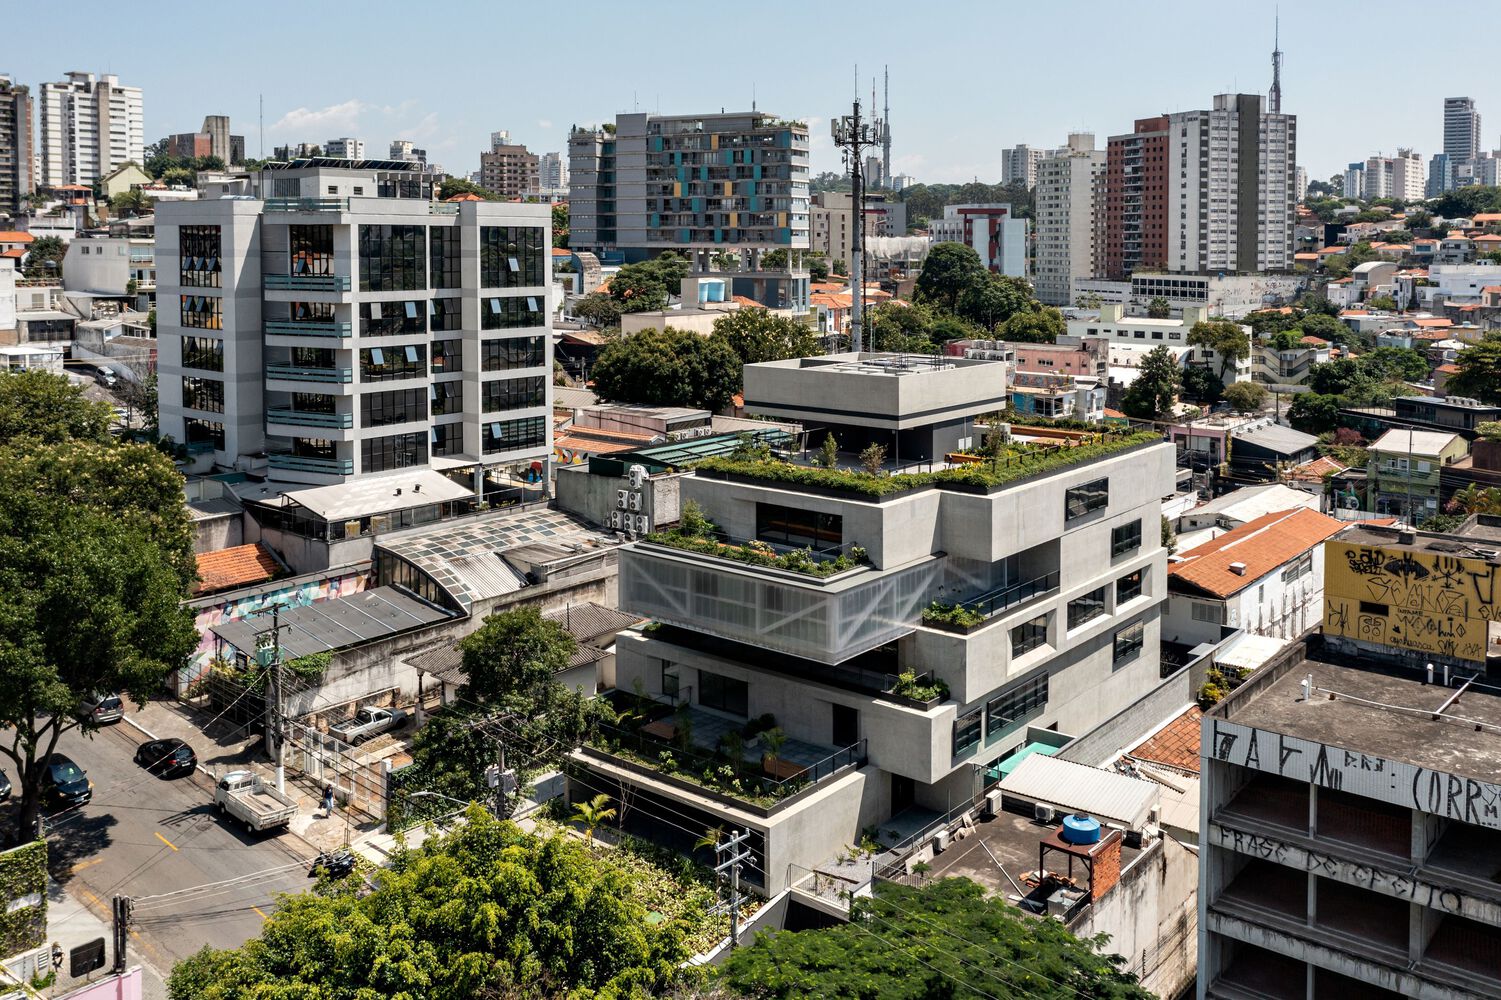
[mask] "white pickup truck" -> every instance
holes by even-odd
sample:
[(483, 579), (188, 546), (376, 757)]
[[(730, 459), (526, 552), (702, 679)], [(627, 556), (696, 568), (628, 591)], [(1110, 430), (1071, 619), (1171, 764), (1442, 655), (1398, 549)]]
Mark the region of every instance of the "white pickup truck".
[(217, 783), (214, 800), (220, 814), (226, 813), (240, 820), (250, 829), (259, 832), (287, 825), (298, 811), (295, 801), (272, 786), (264, 783), (259, 776), (249, 770), (227, 772)]
[(347, 743), (352, 745), (361, 743), (381, 733), (396, 729), (405, 723), (407, 716), (402, 710), (365, 707), (359, 709), (353, 718), (344, 722), (330, 726), (329, 733)]

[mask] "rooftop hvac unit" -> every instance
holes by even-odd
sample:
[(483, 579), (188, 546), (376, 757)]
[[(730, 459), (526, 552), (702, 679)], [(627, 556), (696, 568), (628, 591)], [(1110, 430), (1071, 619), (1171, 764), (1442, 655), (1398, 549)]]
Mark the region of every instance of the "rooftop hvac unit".
[(634, 492), (629, 495), (629, 510), (639, 512), (642, 506), (642, 494), (638, 492)]
[(628, 505), (628, 498), (630, 494), (624, 489), (617, 489), (616, 494), (616, 498), (617, 508), (622, 509), (626, 509)]
[(1063, 920), (1082, 896), (1081, 892), (1064, 889), (1058, 889), (1048, 899), (1048, 916)]
[(934, 837), (933, 842), (933, 846), (935, 853), (940, 853), (948, 848), (950, 840), (950, 833), (946, 830), (940, 830)]
[(1003, 796), (1000, 789), (995, 789), (986, 793), (985, 800), (985, 805), (986, 815), (993, 818), (1001, 812), (1003, 800)]
[(1036, 803), (1034, 806), (1034, 817), (1038, 822), (1046, 824), (1052, 824), (1055, 819), (1055, 811), (1052, 806), (1042, 803)]
[(628, 471), (628, 475), (630, 484), (633, 489), (640, 489), (643, 485), (647, 477), (645, 467), (639, 464), (633, 464)]

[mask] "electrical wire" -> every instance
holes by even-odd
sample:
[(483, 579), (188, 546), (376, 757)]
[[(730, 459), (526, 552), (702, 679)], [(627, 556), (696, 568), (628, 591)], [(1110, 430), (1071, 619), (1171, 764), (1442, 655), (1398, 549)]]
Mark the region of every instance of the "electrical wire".
[(306, 869), (311, 862), (299, 861), (256, 871), (243, 875), (162, 893), (133, 897), (132, 902), (136, 905), (181, 897), (191, 894), (269, 876), (282, 874), (299, 868)]

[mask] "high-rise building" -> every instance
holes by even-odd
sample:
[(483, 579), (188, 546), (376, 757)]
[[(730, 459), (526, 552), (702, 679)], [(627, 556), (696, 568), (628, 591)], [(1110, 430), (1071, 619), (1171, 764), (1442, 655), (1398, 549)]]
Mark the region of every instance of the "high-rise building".
[(1107, 144), (1107, 164), (1104, 182), (1103, 211), (1097, 211), (1097, 249), (1100, 265), (1098, 276), (1118, 281), (1125, 280), (1137, 269), (1161, 269), (1167, 265), (1167, 222), (1169, 187), (1169, 118), (1165, 116), (1137, 120), (1131, 133), (1109, 137)]
[(569, 171), (566, 153), (556, 152), (549, 152), (540, 157), (538, 166), (540, 187), (543, 191), (558, 192), (566, 196), (569, 188)]
[(1357, 199), (1363, 198), (1367, 186), (1365, 178), (1367, 168), (1367, 164), (1363, 162), (1353, 162), (1348, 164), (1343, 176), (1343, 194), (1344, 198)]
[(1067, 146), (1040, 161), (1033, 204), (1037, 235), (1034, 280), (1037, 298), (1042, 302), (1056, 306), (1072, 305), (1076, 298), (1074, 282), (1094, 277), (1098, 269), (1096, 230), (1097, 199), (1106, 168), (1107, 152), (1095, 148), (1094, 136), (1089, 133), (1069, 134)]
[(1030, 274), (1028, 244), (1031, 229), (1029, 221), (1015, 216), (1011, 204), (997, 203), (945, 205), (943, 218), (930, 220), (930, 238), (933, 243), (948, 242), (962, 243), (975, 250), (983, 264), (992, 272), (1011, 277), (1028, 278)]
[(1377, 198), (1392, 198), (1407, 201), (1422, 200), (1425, 196), (1424, 164), (1421, 155), (1407, 148), (1400, 148), (1394, 157), (1374, 156), (1368, 158), (1361, 172), (1361, 188), (1354, 196), (1370, 201)]
[(1452, 177), (1457, 177), (1458, 167), (1474, 158), (1481, 150), (1481, 120), (1473, 99), (1468, 97), (1445, 98), (1444, 105), (1444, 129), (1443, 152), (1448, 158)]
[(363, 160), (365, 156), (365, 145), (363, 141), (352, 137), (342, 137), (328, 140), (323, 146), (323, 155), (327, 157), (351, 160)]
[[(1438, 153), (1429, 159), (1428, 177), (1425, 189), (1425, 195), (1430, 198), (1436, 197), (1452, 189), (1455, 185), (1454, 167), (1447, 153)], [(1347, 181), (1346, 188), (1350, 187)]]
[(806, 249), (809, 241), (808, 132), (805, 123), (781, 120), (768, 113), (754, 111), (698, 115), (621, 114), (614, 124), (597, 129), (574, 129), (569, 138), (571, 247), (619, 253), (628, 259), (644, 259), (668, 249), (707, 256), (726, 250)]
[[(831, 260), (850, 261), (853, 235), (853, 193), (826, 191), (814, 196), (810, 210), (810, 249), (824, 254)], [(865, 238), (903, 236), (906, 232), (906, 204), (879, 192), (866, 194), (864, 209), (864, 234)]]
[(228, 116), (211, 115), (206, 117), (199, 132), (174, 134), (166, 138), (166, 152), (171, 156), (183, 159), (212, 156), (219, 158), (227, 167), (244, 162), (244, 137), (230, 134), (230, 120)]
[(415, 162), (426, 164), (427, 154), (425, 149), (415, 148), (411, 141), (398, 139), (391, 142), (389, 149), (389, 158), (394, 161)]
[(525, 145), (512, 143), (508, 131), (493, 132), (491, 148), (480, 155), (480, 185), (498, 196), (508, 199), (537, 195), (540, 187), (538, 155), (530, 152)]
[(27, 197), (34, 191), (33, 167), (35, 151), (33, 142), (32, 103), (28, 87), (14, 83), (9, 76), (0, 75), (0, 214), (23, 210)]
[(1002, 183), (1006, 185), (1023, 185), (1030, 189), (1036, 185), (1038, 165), (1049, 151), (1033, 148), (1023, 144), (1002, 151)]
[(39, 97), (40, 174), (36, 183), (47, 186), (71, 184), (89, 185), (123, 163), (144, 160), (143, 96), (140, 88), (122, 86), (115, 76), (70, 71), (66, 81), (41, 85)]
[(451, 476), (464, 469), (488, 491), (506, 483), (544, 482), (551, 449), (550, 218), (547, 206), (475, 201), (455, 204), (433, 203), (433, 174), (410, 162), (362, 163), (322, 158), (271, 165), (262, 172), (264, 200), (220, 199), (160, 204), (155, 217), (161, 428), (212, 467), (261, 472), (277, 483), (334, 484), (401, 469), (439, 465)]
[(1306, 196), (1309, 182), (1306, 168), (1299, 166), (1295, 170), (1295, 175), (1294, 196), (1296, 201), (1300, 202), (1304, 200)]

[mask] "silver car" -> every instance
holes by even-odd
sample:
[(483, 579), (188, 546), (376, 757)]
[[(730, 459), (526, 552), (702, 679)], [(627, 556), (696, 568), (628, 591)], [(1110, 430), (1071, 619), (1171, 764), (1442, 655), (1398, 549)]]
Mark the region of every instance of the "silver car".
[(80, 704), (79, 715), (85, 719), (99, 725), (119, 722), (123, 717), (123, 703), (118, 694), (110, 693), (88, 697)]

